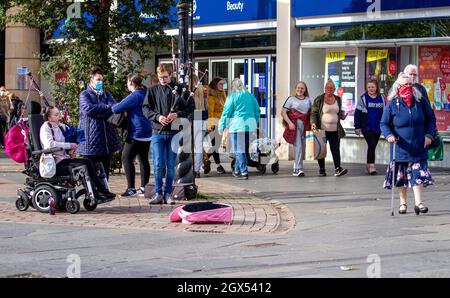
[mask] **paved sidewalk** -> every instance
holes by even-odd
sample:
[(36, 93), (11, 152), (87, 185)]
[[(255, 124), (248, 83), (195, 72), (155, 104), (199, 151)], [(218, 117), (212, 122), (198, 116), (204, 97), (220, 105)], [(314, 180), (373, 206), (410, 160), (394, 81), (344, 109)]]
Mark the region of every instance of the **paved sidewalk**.
[[(222, 233), (286, 233), (294, 227), (295, 223), (294, 216), (285, 205), (270, 199), (266, 199), (251, 193), (245, 189), (203, 179), (196, 179), (200, 194), (205, 195), (207, 201), (217, 201), (229, 204), (233, 207), (234, 216), (231, 224), (200, 224), (188, 225), (181, 223), (169, 223), (169, 216), (173, 209), (182, 204), (205, 201), (205, 199), (199, 199), (188, 201), (181, 201), (174, 205), (149, 205), (148, 200), (141, 195), (130, 198), (122, 198), (118, 195), (115, 201), (99, 205), (94, 212), (86, 211), (82, 205), (80, 212), (74, 215), (64, 212), (59, 212), (54, 216), (38, 212), (31, 207), (26, 212), (19, 212), (15, 207), (13, 200), (0, 201), (0, 223), (48, 224), (55, 225), (104, 228), (148, 230), (173, 230), (195, 232)], [(10, 181), (7, 174), (5, 178), (0, 178), (0, 196), (14, 197), (18, 188), (22, 187), (21, 183)], [(19, 172), (24, 169), (22, 164), (18, 164), (7, 158), (0, 158), (0, 173), (10, 173)], [(111, 176), (110, 181), (111, 190), (115, 193), (120, 194), (126, 189), (126, 180), (124, 174), (116, 174)]]

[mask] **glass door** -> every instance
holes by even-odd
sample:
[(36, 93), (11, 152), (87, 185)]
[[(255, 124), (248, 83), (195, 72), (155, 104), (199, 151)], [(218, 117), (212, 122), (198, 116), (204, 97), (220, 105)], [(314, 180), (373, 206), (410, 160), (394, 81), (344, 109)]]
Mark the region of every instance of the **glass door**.
[(248, 63), (249, 59), (245, 59), (241, 58), (243, 59), (232, 59), (232, 79), (239, 78), (244, 84), (248, 91), (249, 89), (249, 85), (248, 73), (249, 75), (248, 68), (249, 70)]
[(202, 84), (204, 86), (208, 85), (209, 81), (210, 74), (208, 73), (209, 67), (209, 61), (208, 59), (202, 60), (199, 59), (195, 61), (195, 67), (196, 71), (195, 72)]
[(230, 73), (229, 68), (230, 62), (229, 64), (229, 59), (215, 59), (211, 59), (210, 63), (210, 74), (209, 81), (216, 77), (220, 77), (224, 79), (225, 81), (224, 89), (227, 94), (228, 94), (229, 74)]
[(269, 69), (270, 57), (265, 57), (261, 58), (253, 58), (249, 59), (250, 65), (249, 69), (250, 77), (250, 86), (249, 91), (253, 93), (257, 100), (261, 110), (260, 121), (259, 137), (261, 138), (270, 136), (270, 126), (269, 121), (270, 117), (268, 96), (269, 92)]

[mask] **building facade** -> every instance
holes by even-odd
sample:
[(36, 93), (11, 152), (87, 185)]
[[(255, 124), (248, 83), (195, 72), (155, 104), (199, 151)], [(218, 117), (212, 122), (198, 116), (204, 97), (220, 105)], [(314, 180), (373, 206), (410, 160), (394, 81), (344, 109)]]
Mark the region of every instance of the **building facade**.
[[(217, 76), (224, 78), (228, 84), (235, 78), (240, 78), (257, 99), (261, 107), (260, 134), (283, 142), (280, 114), (284, 101), (292, 92), (297, 81), (301, 80), (307, 83), (311, 98), (322, 94), (325, 81), (331, 78), (337, 86), (337, 93), (343, 98), (344, 108), (349, 115), (343, 124), (348, 136), (342, 140), (341, 151), (343, 161), (365, 163), (367, 146), (364, 139), (355, 135), (353, 127), (353, 114), (358, 98), (364, 93), (366, 79), (375, 77), (380, 81), (382, 92), (387, 93), (397, 75), (407, 64), (418, 64), (420, 83), (424, 85), (435, 110), (438, 129), (446, 140), (450, 140), (450, 0), (438, 0), (385, 1), (377, 0), (359, 1), (353, 0), (317, 1), (299, 0), (194, 0), (193, 53), (193, 67), (205, 84)], [(8, 59), (19, 59), (18, 55), (8, 54), (9, 42), (7, 29), (6, 34), (6, 84), (13, 86), (18, 82), (18, 67), (23, 66), (34, 69), (33, 61), (21, 60), (22, 65), (8, 65)], [(157, 50), (153, 61), (149, 63), (149, 72), (154, 72), (154, 66), (160, 63), (172, 63), (173, 53), (169, 50)], [(377, 149), (377, 162), (388, 162), (387, 145), (383, 138)], [(293, 149), (284, 144), (278, 152), (281, 159), (288, 159)], [(440, 162), (432, 162), (436, 166), (450, 167), (450, 158)], [(165, 32), (177, 39), (178, 29), (169, 29)], [(445, 156), (450, 153), (450, 144), (445, 142)], [(27, 38), (30, 43), (38, 43), (34, 48), (38, 47), (40, 42), (34, 38)], [(21, 53), (24, 58), (31, 56), (26, 53)]]

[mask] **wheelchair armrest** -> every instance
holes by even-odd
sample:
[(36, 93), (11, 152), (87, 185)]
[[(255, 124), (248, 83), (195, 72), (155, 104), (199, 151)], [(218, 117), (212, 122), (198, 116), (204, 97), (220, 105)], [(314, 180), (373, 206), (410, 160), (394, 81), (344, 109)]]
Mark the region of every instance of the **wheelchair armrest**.
[(34, 156), (42, 154), (48, 154), (64, 150), (64, 148), (58, 147), (53, 147), (48, 149), (42, 150), (33, 151), (31, 154)]

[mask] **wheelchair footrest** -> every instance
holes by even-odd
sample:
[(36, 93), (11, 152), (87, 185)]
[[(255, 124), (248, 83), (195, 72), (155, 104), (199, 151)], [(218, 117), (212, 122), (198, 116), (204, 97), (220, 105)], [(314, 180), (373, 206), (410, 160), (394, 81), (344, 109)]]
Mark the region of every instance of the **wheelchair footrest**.
[(100, 204), (101, 204), (113, 201), (114, 200), (116, 199), (114, 198), (105, 198), (103, 199), (97, 199), (97, 203)]

